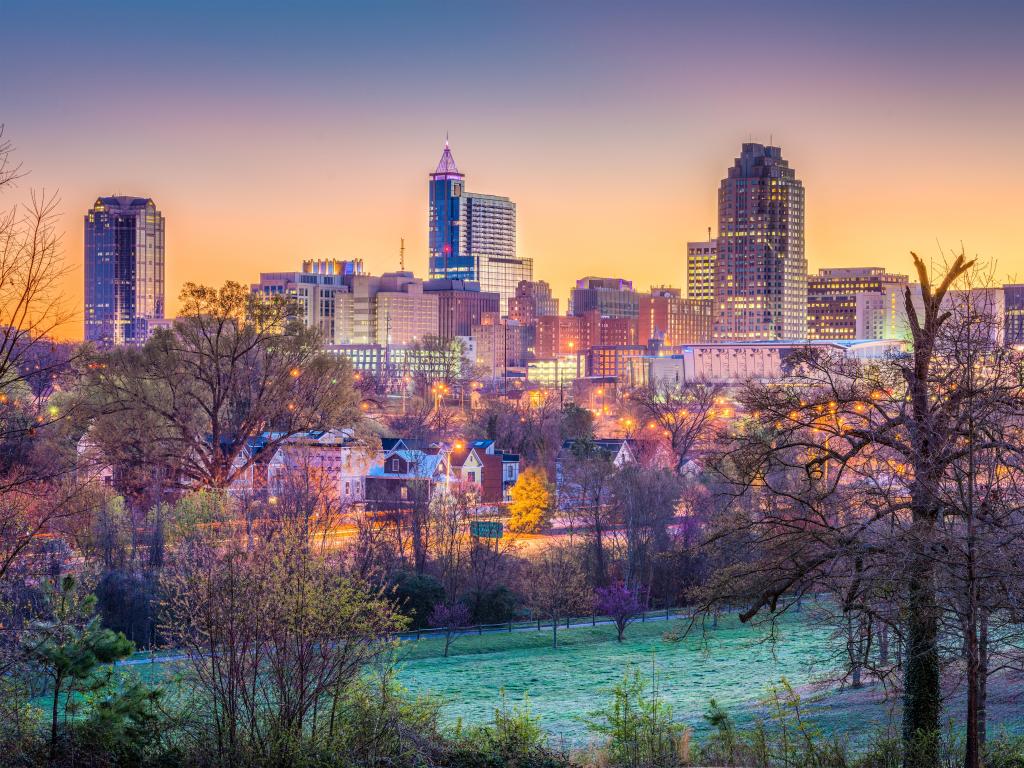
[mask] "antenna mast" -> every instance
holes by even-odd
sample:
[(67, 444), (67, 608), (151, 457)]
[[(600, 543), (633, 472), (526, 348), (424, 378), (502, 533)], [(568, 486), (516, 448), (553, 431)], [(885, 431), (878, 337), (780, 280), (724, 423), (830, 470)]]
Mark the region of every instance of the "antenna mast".
[(404, 238), (400, 238), (400, 271), (405, 271), (404, 254)]

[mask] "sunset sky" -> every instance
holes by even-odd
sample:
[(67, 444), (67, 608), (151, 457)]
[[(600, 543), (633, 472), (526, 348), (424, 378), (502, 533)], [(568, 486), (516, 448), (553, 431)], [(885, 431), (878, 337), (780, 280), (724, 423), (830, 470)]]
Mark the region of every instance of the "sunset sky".
[[(876, 265), (907, 272), (911, 248), (929, 256), (958, 246), (998, 262), (998, 278), (1024, 278), (1024, 9), (1020, 3), (758, 2), (261, 3), (119, 2), (94, 3), (2, 0), (0, 119), (30, 175), (0, 201), (11, 206), (34, 189), (59, 190), (64, 214), (69, 301), (82, 307), (82, 215), (97, 196), (117, 193), (152, 197), (166, 217), (169, 313), (183, 282), (255, 281), (260, 271), (298, 269), (302, 258), (363, 258), (371, 272), (397, 269), (400, 238), (405, 237), (407, 268), (426, 273), (427, 177), (439, 158), (446, 132), (469, 190), (509, 196), (518, 203), (518, 249), (564, 301), (571, 281), (588, 274), (627, 277), (639, 288), (684, 282), (686, 240), (703, 238), (715, 222), (717, 185), (744, 140), (775, 141), (806, 187), (809, 266)], [(78, 322), (66, 334), (82, 336)]]

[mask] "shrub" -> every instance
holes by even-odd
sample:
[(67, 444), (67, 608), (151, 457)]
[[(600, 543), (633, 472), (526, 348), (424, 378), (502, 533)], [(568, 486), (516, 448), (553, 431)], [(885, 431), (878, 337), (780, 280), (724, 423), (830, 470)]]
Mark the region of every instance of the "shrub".
[(671, 707), (660, 698), (656, 673), (649, 681), (636, 669), (626, 673), (621, 682), (613, 688), (613, 699), (607, 708), (591, 712), (587, 724), (589, 729), (605, 738), (601, 750), (608, 764), (617, 768), (669, 768), (683, 764), (688, 759), (689, 731), (683, 724), (673, 721)]
[(421, 629), (429, 626), (429, 618), (435, 606), (446, 598), (444, 588), (436, 578), (407, 571), (399, 571), (392, 575), (390, 581), (393, 597), (402, 614), (409, 618), (411, 629)]

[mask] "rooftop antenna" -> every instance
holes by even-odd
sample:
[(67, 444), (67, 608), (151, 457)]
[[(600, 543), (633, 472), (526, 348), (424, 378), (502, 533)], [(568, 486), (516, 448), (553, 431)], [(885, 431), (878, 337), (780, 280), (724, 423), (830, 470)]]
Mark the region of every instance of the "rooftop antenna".
[(404, 238), (400, 238), (400, 271), (405, 271), (404, 260)]
[(708, 241), (710, 242), (712, 239), (712, 234), (711, 236), (712, 231), (712, 227), (709, 226), (708, 229)]

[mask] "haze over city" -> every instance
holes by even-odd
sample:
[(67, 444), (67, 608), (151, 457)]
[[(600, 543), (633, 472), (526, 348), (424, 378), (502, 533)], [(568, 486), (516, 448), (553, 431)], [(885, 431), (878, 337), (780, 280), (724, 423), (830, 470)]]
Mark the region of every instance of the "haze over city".
[[(82, 4), (5, 3), (5, 26), (19, 29), (1, 56), (17, 65), (0, 90), (0, 114), (30, 174), (21, 185), (60, 191), (68, 261), (67, 294), (82, 307), (82, 214), (98, 195), (152, 196), (166, 218), (167, 313), (173, 317), (183, 282), (255, 281), (260, 271), (295, 268), (307, 258), (363, 258), (372, 274), (398, 268), (400, 238), (405, 239), (407, 268), (427, 272), (427, 182), (446, 136), (471, 189), (509, 196), (518, 206), (518, 251), (563, 300), (575, 279), (590, 274), (623, 276), (639, 287), (684, 284), (685, 244), (716, 228), (717, 185), (745, 140), (779, 145), (807, 188), (806, 249), (809, 267), (879, 264), (907, 272), (910, 249), (929, 257), (958, 246), (998, 261), (999, 281), (1024, 271), (1017, 179), (1024, 171), (1024, 154), (1016, 150), (1024, 109), (1024, 53), (1017, 38), (1024, 12), (1014, 3), (823, 4), (819, 3), (653, 3), (638, 7), (615, 3), (413, 5), (399, 14), (384, 3), (295, 8), (265, 4)], [(63, 328), (69, 338), (81, 338), (81, 322)]]

